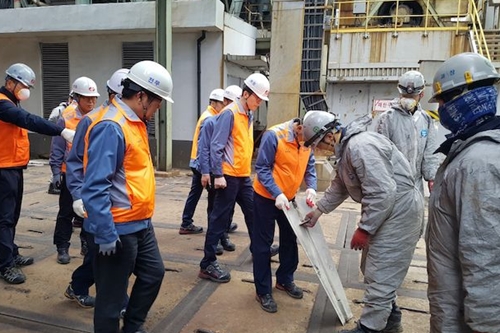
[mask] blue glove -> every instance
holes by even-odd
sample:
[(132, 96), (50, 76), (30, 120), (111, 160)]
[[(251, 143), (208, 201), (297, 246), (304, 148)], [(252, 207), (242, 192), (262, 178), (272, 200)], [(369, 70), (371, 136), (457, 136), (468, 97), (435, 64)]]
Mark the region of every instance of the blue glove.
[(62, 177), (60, 173), (56, 174), (54, 174), (52, 178), (52, 184), (55, 189), (60, 189), (61, 187)]
[(120, 242), (119, 239), (110, 243), (104, 244), (99, 244), (99, 253), (105, 256), (110, 256), (116, 253), (116, 248), (118, 243)]

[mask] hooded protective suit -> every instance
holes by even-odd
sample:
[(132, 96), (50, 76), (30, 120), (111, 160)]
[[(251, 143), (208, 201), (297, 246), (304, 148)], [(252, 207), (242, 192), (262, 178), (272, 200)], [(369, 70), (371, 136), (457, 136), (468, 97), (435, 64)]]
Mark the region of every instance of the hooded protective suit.
[(407, 160), (389, 139), (377, 133), (365, 131), (372, 120), (367, 115), (348, 125), (336, 151), (337, 161), (337, 174), (324, 196), (317, 204), (318, 209), (324, 213), (330, 212), (340, 205), (348, 196), (362, 205), (361, 219), (358, 226), (371, 234), (368, 249), (364, 250), (361, 268), (365, 278), (366, 289), (364, 298), (365, 304), (360, 322), (368, 328), (379, 331), (385, 328), (398, 288), (406, 275), (420, 234), (423, 209), (423, 199), (421, 193), (415, 186), (414, 179)]
[(428, 294), (431, 314), (430, 333), (469, 333), (474, 331), (492, 333), (500, 332), (500, 257), (500, 120), (497, 116), (490, 124), (486, 123), (482, 126), (489, 126), (493, 123), (497, 129), (485, 130), (462, 140), (455, 141), (436, 175), (434, 188), (429, 200), (429, 220), (426, 240), (429, 279)]
[(390, 139), (409, 161), (413, 171), (417, 188), (423, 193), (423, 184), (422, 177), (427, 181), (434, 179), (435, 175), (443, 156), (439, 154), (434, 154), (439, 145), (437, 141), (437, 126), (427, 114), (421, 108), (420, 104), (417, 105), (417, 109), (413, 115), (408, 111), (402, 108), (398, 99), (392, 100), (391, 108), (380, 115), (376, 127), (376, 131)]

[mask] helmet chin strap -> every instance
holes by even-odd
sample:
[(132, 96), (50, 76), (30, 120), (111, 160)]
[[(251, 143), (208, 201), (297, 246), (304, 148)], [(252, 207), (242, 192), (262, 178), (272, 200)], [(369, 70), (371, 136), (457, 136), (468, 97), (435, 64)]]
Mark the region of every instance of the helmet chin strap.
[(144, 104), (142, 100), (142, 95), (143, 97), (144, 92), (141, 92), (141, 95), (140, 100), (143, 111), (143, 115), (142, 120), (144, 123), (147, 123), (148, 120), (146, 118), (148, 107), (150, 106), (151, 102), (148, 97), (148, 100), (149, 102), (147, 106), (144, 106)]

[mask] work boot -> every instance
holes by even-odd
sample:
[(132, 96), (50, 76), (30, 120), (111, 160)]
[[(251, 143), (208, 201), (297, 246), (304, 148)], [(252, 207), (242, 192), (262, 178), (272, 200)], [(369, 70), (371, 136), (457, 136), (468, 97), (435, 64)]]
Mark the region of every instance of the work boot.
[(363, 325), (358, 322), (356, 328), (349, 330), (341, 330), (337, 332), (339, 333), (381, 333), (380, 331), (376, 331), (369, 329)]
[(181, 226), (179, 230), (179, 234), (183, 235), (190, 234), (198, 234), (203, 232), (203, 227), (201, 227), (197, 226), (192, 223), (188, 226), (187, 227), (183, 227)]
[(57, 262), (60, 264), (67, 264), (70, 262), (71, 258), (68, 251), (68, 248), (58, 248), (57, 251)]
[(222, 245), (220, 239), (216, 247), (216, 255), (222, 255), (224, 252), (224, 247)]
[(215, 261), (205, 268), (201, 268), (198, 276), (203, 279), (208, 279), (214, 282), (223, 283), (229, 282), (231, 278), (230, 273), (220, 267), (217, 261)]
[(256, 294), (256, 299), (259, 303), (262, 309), (267, 312), (272, 313), (276, 313), (277, 311), (277, 305), (273, 298), (274, 297), (270, 294), (260, 295)]
[(60, 189), (55, 188), (52, 183), (53, 182), (49, 183), (48, 194), (50, 194), (59, 195), (60, 193)]
[(279, 245), (273, 245), (275, 244), (271, 245), (270, 250), (270, 257), (273, 257), (279, 254)]
[(403, 328), (401, 322), (402, 314), (400, 308), (397, 306), (395, 302), (394, 302), (392, 306), (392, 310), (387, 322), (386, 327), (380, 332), (383, 333), (401, 333), (403, 332)]
[(220, 242), (224, 250), (232, 252), (233, 250), (234, 252), (236, 247), (235, 244), (231, 242), (227, 233), (221, 238)]
[(75, 300), (78, 304), (79, 305), (84, 308), (91, 308), (95, 306), (95, 298), (89, 295), (76, 295), (72, 288), (71, 284), (70, 283), (64, 293), (65, 297), (69, 298), (67, 299)]
[(238, 227), (237, 223), (232, 222), (229, 227), (228, 229), (228, 233), (232, 233), (236, 231)]
[(18, 255), (14, 257), (14, 262), (16, 266), (26, 266), (30, 265), (34, 263), (34, 258), (26, 256), (23, 256), (18, 254)]
[(276, 289), (283, 291), (284, 291), (291, 297), (297, 299), (302, 299), (303, 297), (303, 290), (300, 288), (296, 286), (294, 282), (289, 282), (291, 283), (284, 284), (276, 283)]
[(1, 271), (0, 272), (0, 278), (3, 278), (7, 283), (12, 284), (20, 284), (25, 282), (26, 278), (21, 269), (15, 266), (11, 266), (13, 267), (8, 267)]

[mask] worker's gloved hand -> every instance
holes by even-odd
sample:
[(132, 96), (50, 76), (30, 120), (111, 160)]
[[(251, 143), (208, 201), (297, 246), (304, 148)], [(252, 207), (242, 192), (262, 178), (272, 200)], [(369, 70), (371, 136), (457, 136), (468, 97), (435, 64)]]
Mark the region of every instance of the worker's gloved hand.
[(55, 189), (59, 189), (60, 191), (61, 187), (62, 177), (60, 173), (56, 174), (55, 173), (52, 177), (52, 184)]
[(116, 250), (117, 246), (120, 242), (120, 240), (118, 239), (113, 242), (105, 244), (99, 244), (99, 253), (105, 256), (110, 256), (116, 253)]
[(226, 180), (224, 176), (220, 176), (222, 177), (216, 177), (214, 180), (214, 188), (217, 189), (223, 189), (227, 187), (227, 185)]
[(355, 232), (352, 238), (351, 243), (351, 249), (357, 250), (361, 250), (367, 248), (370, 236), (370, 234), (366, 231), (358, 227)]
[(313, 207), (315, 203), (316, 195), (317, 195), (315, 190), (311, 188), (308, 188), (305, 193), (306, 193), (306, 202), (309, 207)]
[(73, 139), (75, 135), (75, 131), (73, 130), (67, 129), (63, 129), (63, 130), (60, 135), (68, 142), (71, 143), (73, 142)]
[(82, 199), (79, 199), (74, 201), (72, 206), (75, 213), (77, 215), (83, 218), (85, 217), (86, 210), (85, 209)]
[(316, 209), (310, 212), (306, 215), (301, 223), (301, 226), (310, 228), (314, 227), (317, 222), (319, 218), (323, 213), (317, 208)]
[(290, 209), (290, 206), (288, 198), (282, 193), (278, 195), (275, 200), (275, 205), (278, 209), (283, 210), (285, 209), (288, 210)]
[(429, 180), (428, 183), (428, 188), (430, 193), (433, 191), (434, 181), (435, 180)]
[(206, 188), (210, 186), (211, 184), (210, 174), (202, 174), (201, 183), (202, 187)]

